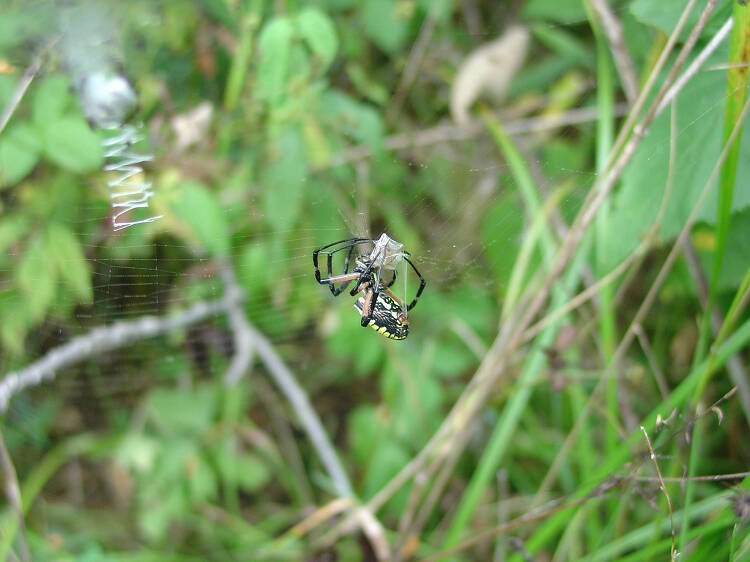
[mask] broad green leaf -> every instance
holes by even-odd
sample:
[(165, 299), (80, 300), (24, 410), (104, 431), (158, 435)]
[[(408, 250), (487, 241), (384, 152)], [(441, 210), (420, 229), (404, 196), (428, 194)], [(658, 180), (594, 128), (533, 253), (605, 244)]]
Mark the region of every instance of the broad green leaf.
[(328, 67), (335, 58), (338, 46), (338, 41), (335, 28), (331, 20), (323, 13), (315, 8), (307, 8), (298, 14), (297, 19), (297, 23), (300, 34), (307, 43), (312, 51), (322, 60), (324, 71)]
[[(687, 0), (661, 0), (657, 1), (647, 0), (634, 0), (630, 8), (632, 14), (643, 23), (657, 28), (668, 34), (674, 30), (688, 2)], [(719, 0), (710, 19), (703, 32), (706, 35), (713, 35), (721, 24), (732, 14), (726, 9), (731, 6), (732, 0)], [(697, 2), (688, 17), (680, 37), (685, 38), (698, 20), (704, 6)]]
[(0, 136), (0, 189), (15, 184), (26, 176), (35, 166), (39, 159), (40, 141), (37, 131), (28, 123), (19, 123)]
[[(704, 72), (695, 76), (682, 91), (676, 100), (677, 110), (675, 161), (671, 190), (664, 206), (659, 235), (661, 241), (669, 240), (679, 233), (696, 203), (712, 171), (721, 151), (722, 127), (715, 125), (723, 122), (725, 76), (724, 72)], [(638, 246), (642, 238), (657, 218), (663, 203), (669, 168), (670, 140), (670, 107), (666, 109), (653, 123), (623, 175), (621, 188), (614, 198), (614, 207), (610, 220), (610, 229), (618, 235), (608, 237), (609, 247), (607, 253), (610, 267), (616, 265)], [(750, 205), (750, 189), (743, 189), (750, 184), (750, 127), (743, 127), (732, 208), (736, 212)], [(716, 222), (717, 193), (715, 180), (697, 218), (712, 225)], [(719, 59), (726, 60), (726, 50), (722, 49)]]
[(380, 436), (387, 439), (386, 433), (387, 429), (383, 422), (383, 417), (378, 415), (378, 410), (373, 404), (363, 404), (356, 407), (348, 416), (347, 433), (349, 446), (352, 450), (355, 461), (358, 466), (366, 466), (368, 463)]
[[(737, 287), (750, 266), (750, 208), (732, 215), (727, 238), (726, 252), (723, 261), (723, 265), (719, 282), (719, 289), (724, 290), (733, 289)], [(713, 246), (710, 252), (700, 252), (706, 264), (706, 271), (712, 271)]]
[(212, 467), (202, 455), (196, 451), (186, 459), (186, 476), (187, 488), (190, 501), (194, 504), (202, 503), (214, 499), (218, 492), (218, 484), (217, 475)]
[[(215, 20), (230, 29), (234, 30), (237, 26), (237, 19), (227, 0), (200, 0), (200, 4), (209, 15)], [(237, 4), (231, 3), (233, 7)]]
[(381, 49), (389, 54), (395, 54), (404, 44), (408, 38), (411, 13), (399, 13), (399, 3), (395, 0), (365, 0), (360, 16), (365, 35)]
[(236, 269), (238, 278), (246, 292), (247, 297), (251, 302), (260, 297), (266, 290), (269, 282), (268, 267), (269, 256), (267, 247), (264, 243), (256, 241), (249, 244), (244, 248), (240, 255)]
[(192, 233), (210, 255), (223, 257), (228, 255), (230, 245), (229, 228), (226, 222), (225, 216), (215, 194), (197, 182), (187, 182), (179, 186), (176, 199), (170, 204), (173, 210), (184, 222), (186, 229)]
[(417, 0), (417, 3), (422, 10), (432, 16), (437, 22), (444, 22), (450, 18), (454, 8), (454, 4), (453, 0)]
[(32, 115), (34, 122), (38, 125), (46, 128), (50, 123), (56, 121), (61, 117), (71, 101), (70, 84), (65, 76), (58, 74), (49, 77), (39, 83), (36, 88), (33, 98)]
[(192, 389), (181, 389), (177, 388), (163, 389), (156, 389), (149, 394), (146, 404), (146, 410), (149, 416), (158, 427), (167, 434), (182, 433), (199, 433), (206, 429), (213, 420), (216, 409), (216, 389), (208, 384)]
[(331, 90), (324, 93), (321, 99), (321, 109), (327, 121), (335, 130), (359, 143), (368, 145), (375, 150), (381, 147), (383, 135), (383, 126), (381, 118), (377, 111), (371, 106), (357, 101), (341, 91)]
[(89, 127), (83, 118), (78, 116), (68, 115), (44, 124), (43, 129), (43, 151), (45, 156), (54, 163), (66, 169), (76, 173), (92, 171), (102, 166), (102, 151), (99, 138)]
[[(364, 479), (364, 497), (369, 498), (379, 490), (412, 459), (406, 449), (393, 439), (381, 439), (374, 448)], [(390, 509), (400, 510), (405, 502), (407, 489), (403, 489), (388, 502)]]
[(277, 103), (285, 91), (287, 78), (290, 51), (294, 32), (294, 28), (287, 17), (276, 17), (268, 22), (260, 32), (258, 41), (259, 63), (256, 77), (257, 81), (256, 94), (262, 99), (266, 99), (273, 103)]
[(86, 259), (82, 248), (76, 236), (69, 230), (60, 224), (52, 223), (47, 227), (45, 245), (47, 253), (56, 266), (58, 274), (65, 284), (81, 302), (93, 302), (93, 291), (91, 279), (91, 269)]
[[(0, 341), (4, 349), (14, 355), (21, 355), (25, 348), (25, 338), (34, 321), (28, 300), (24, 298), (14, 289), (7, 291), (0, 292), (0, 317), (2, 321), (0, 325)], [(28, 439), (28, 434), (24, 433), (24, 439)], [(29, 427), (24, 431), (32, 431)]]
[(185, 512), (188, 508), (187, 502), (181, 486), (165, 487), (161, 493), (145, 499), (141, 508), (138, 519), (138, 523), (141, 531), (149, 540), (156, 541), (162, 540), (166, 535), (172, 520)]
[(0, 222), (0, 255), (4, 255), (9, 247), (25, 235), (30, 227), (28, 218), (19, 214), (10, 214), (8, 217), (4, 216)]
[(52, 261), (52, 257), (49, 253), (42, 235), (38, 233), (25, 249), (17, 273), (16, 282), (23, 292), (25, 301), (35, 320), (39, 320), (43, 317), (54, 297), (57, 280), (57, 273)]
[(266, 465), (257, 456), (250, 454), (235, 455), (233, 462), (237, 471), (237, 481), (240, 487), (247, 492), (256, 492), (264, 485), (268, 482), (271, 477), (271, 473)]
[(272, 148), (271, 161), (267, 168), (264, 180), (263, 207), (266, 221), (278, 231), (286, 231), (293, 227), (299, 216), (304, 195), (303, 191), (307, 170), (306, 159), (303, 142), (299, 133), (293, 129), (287, 129), (274, 143)]

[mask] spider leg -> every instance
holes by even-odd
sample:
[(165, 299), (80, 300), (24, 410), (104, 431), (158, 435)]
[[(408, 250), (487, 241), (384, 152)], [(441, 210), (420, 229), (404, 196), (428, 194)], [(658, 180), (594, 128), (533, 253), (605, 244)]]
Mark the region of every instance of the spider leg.
[(426, 285), (426, 281), (411, 261), (406, 257), (402, 258), (409, 264), (416, 274), (420, 280), (420, 284), (416, 294), (414, 298), (410, 304), (406, 308), (407, 312), (414, 308)]
[[(332, 260), (332, 256), (339, 251), (348, 250), (342, 273), (342, 275), (347, 273), (354, 246), (372, 242), (372, 240), (364, 238), (352, 238), (339, 241), (321, 247), (313, 251), (313, 261), (316, 281), (320, 284), (328, 284), (333, 295), (337, 296), (345, 289), (348, 282), (342, 287), (336, 288), (330, 280), (335, 277), (332, 271), (333, 267)], [(327, 261), (328, 277), (321, 280), (321, 275), (319, 270), (318, 255), (322, 252), (327, 255)], [(331, 250), (327, 249), (334, 248)]]
[(366, 327), (368, 326), (373, 315), (374, 310), (374, 306), (377, 299), (376, 293), (372, 289), (370, 286), (365, 291), (364, 303), (362, 307), (361, 324), (362, 327)]
[[(369, 267), (371, 269), (376, 260), (380, 257), (380, 262), (377, 270), (377, 274), (375, 279), (374, 288), (370, 287), (367, 291), (363, 308), (363, 313), (361, 319), (361, 325), (364, 327), (368, 326), (370, 321), (373, 317), (375, 304), (377, 302), (381, 285), (381, 274), (386, 255), (386, 252), (382, 252), (380, 256), (376, 255), (372, 260), (372, 262)], [(370, 297), (368, 302), (368, 296)]]

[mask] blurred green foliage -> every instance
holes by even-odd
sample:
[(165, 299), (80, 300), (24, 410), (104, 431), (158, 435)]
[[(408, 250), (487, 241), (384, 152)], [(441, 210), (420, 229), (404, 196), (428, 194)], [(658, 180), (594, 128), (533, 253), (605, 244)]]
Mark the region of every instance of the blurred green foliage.
[[(490, 136), (478, 133), (459, 138), (449, 122), (451, 81), (468, 53), (518, 20), (530, 26), (533, 40), (527, 63), (511, 86), (502, 121), (558, 115), (574, 107), (596, 107), (596, 41), (588, 26), (587, 1), (465, 2), (413, 0), (319, 0), (314, 2), (243, 0), (167, 0), (106, 5), (116, 14), (123, 46), (122, 66), (139, 94), (138, 115), (149, 137), (133, 148), (155, 158), (144, 170), (155, 194), (148, 204), (162, 219), (113, 234), (107, 173), (100, 144), (106, 134), (88, 128), (56, 47), (45, 53), (41, 70), (0, 135), (0, 359), (3, 375), (33, 361), (55, 347), (100, 325), (148, 314), (163, 315), (223, 294), (213, 258), (230, 260), (246, 296), (242, 309), (296, 373), (329, 432), (360, 499), (368, 500), (405, 467), (433, 436), (495, 339), (509, 285), (521, 256), (528, 260), (517, 275), (521, 288), (538, 287), (547, 265), (542, 241), (525, 257), (520, 250), (535, 220), (556, 226), (552, 219), (533, 213)], [(233, 350), (230, 328), (222, 316), (67, 368), (56, 379), (15, 397), (0, 424), (24, 493), (26, 535), (35, 560), (310, 559), (320, 529), (302, 538), (287, 531), (333, 498), (333, 488), (287, 401), (266, 382), (264, 368), (255, 368), (232, 390), (222, 383)], [(614, 311), (622, 334), (657, 273), (666, 247), (683, 228), (721, 152), (726, 72), (714, 70), (699, 73), (652, 125), (613, 196), (604, 255), (610, 270), (634, 252), (659, 218), (654, 245)], [(510, 493), (527, 508), (604, 367), (591, 307), (564, 320), (576, 335), (572, 344), (542, 348), (547, 360), (502, 460)], [(661, 403), (650, 358), (662, 365), (668, 384), (676, 386), (690, 370), (700, 304), (688, 267), (679, 262), (644, 327), (652, 339), (652, 358), (633, 347), (622, 365), (623, 411), (599, 413), (587, 424), (576, 458), (566, 460), (552, 489), (556, 495), (575, 493), (612, 451), (603, 446), (605, 424), (628, 424)], [(334, 300), (313, 278), (311, 254), (314, 247), (364, 233), (386, 232), (404, 244), (429, 284), (410, 320), (410, 338), (397, 344), (361, 328), (348, 293)], [(559, 200), (556, 217), (569, 226), (595, 178), (596, 127), (593, 121), (526, 133), (519, 145), (543, 200)], [(670, 552), (652, 526), (663, 517), (627, 491), (620, 506), (602, 501), (545, 543), (546, 554), (571, 559), (606, 551), (611, 558), (658, 544), (657, 557)], [(458, 460), (445, 495), (415, 539), (418, 556), (434, 553), (495, 426), (509, 414), (503, 408), (527, 356), (509, 358), (509, 375), (471, 426), (467, 450)], [(33, 54), (55, 34), (55, 3), (8, 0), (0, 9), (0, 107), (7, 107)], [(623, 23), (626, 44), (642, 79), (650, 73), (654, 53), (678, 19), (685, 1), (610, 1)], [(750, 128), (744, 127), (718, 299), (725, 309), (749, 268)], [(705, 439), (699, 473), (737, 472), (747, 468), (746, 420), (736, 402), (726, 404), (728, 420)], [(701, 210), (693, 239), (706, 271), (711, 270), (717, 209), (715, 190)], [(497, 525), (497, 490), (487, 490), (473, 516), (471, 534)], [(388, 529), (397, 529), (412, 489), (402, 487), (377, 515)], [(689, 452), (674, 436), (663, 443), (669, 475), (678, 476)], [(343, 560), (371, 558), (370, 549), (352, 535), (330, 549)], [(701, 48), (730, 14), (733, 3), (722, 0), (699, 42)], [(725, 540), (729, 523), (695, 539), (703, 552)], [(175, 118), (187, 119), (200, 136), (184, 145)], [(202, 126), (190, 112), (204, 100), (212, 105), (211, 119)], [(494, 546), (488, 539), (465, 557), (487, 560)], [(616, 550), (618, 539), (648, 529), (633, 547)], [(747, 527), (735, 531), (737, 551), (747, 553)], [(711, 403), (731, 387), (725, 377), (711, 389)], [(720, 47), (707, 64), (725, 63), (728, 49)], [(726, 559), (729, 546), (723, 543), (707, 559)], [(675, 157), (670, 193), (665, 196), (673, 144)], [(715, 500), (720, 492), (706, 485), (699, 495)], [(418, 68), (410, 82), (403, 79), (411, 64)], [(417, 142), (424, 131), (439, 138)], [(408, 277), (407, 295), (417, 284)]]

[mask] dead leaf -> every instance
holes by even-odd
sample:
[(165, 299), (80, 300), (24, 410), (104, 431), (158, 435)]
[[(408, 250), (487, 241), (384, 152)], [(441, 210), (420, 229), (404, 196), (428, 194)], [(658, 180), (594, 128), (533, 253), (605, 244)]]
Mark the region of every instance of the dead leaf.
[(469, 108), (482, 94), (488, 94), (496, 102), (503, 98), (512, 79), (524, 62), (528, 48), (530, 34), (527, 28), (522, 26), (512, 26), (499, 38), (481, 46), (468, 56), (460, 67), (453, 83), (451, 95), (451, 113), (454, 120), (461, 126), (470, 123)]

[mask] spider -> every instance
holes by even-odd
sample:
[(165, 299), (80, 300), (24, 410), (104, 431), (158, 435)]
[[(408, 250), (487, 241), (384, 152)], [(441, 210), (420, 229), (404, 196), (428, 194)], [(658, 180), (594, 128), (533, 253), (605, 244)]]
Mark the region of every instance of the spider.
[[(408, 334), (408, 311), (414, 308), (427, 283), (408, 257), (409, 253), (403, 250), (403, 245), (383, 233), (378, 239), (360, 238), (351, 238), (329, 244), (317, 249), (313, 252), (313, 262), (315, 269), (315, 277), (318, 283), (328, 285), (333, 295), (337, 296), (343, 292), (352, 280), (356, 282), (349, 294), (353, 296), (364, 290), (364, 296), (355, 301), (355, 307), (361, 312), (361, 326), (365, 327), (369, 326), (390, 339), (405, 339)], [(406, 306), (390, 289), (396, 279), (396, 266), (403, 260), (409, 264), (421, 281), (413, 301)], [(340, 275), (333, 274), (333, 255), (346, 251), (343, 269)], [(352, 256), (355, 247), (368, 244), (374, 245), (371, 252), (356, 256), (354, 267), (349, 271)], [(327, 278), (321, 278), (318, 262), (318, 256), (321, 252), (327, 256)], [(392, 270), (393, 276), (386, 285), (382, 280), (383, 270)]]

